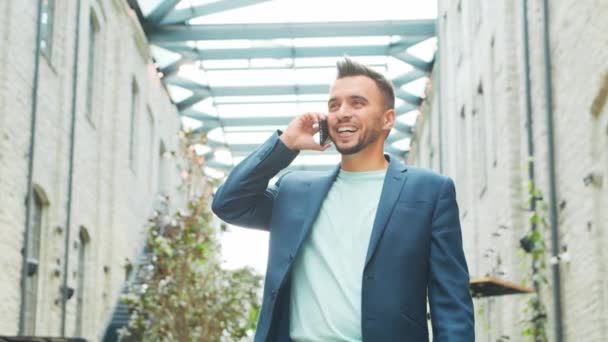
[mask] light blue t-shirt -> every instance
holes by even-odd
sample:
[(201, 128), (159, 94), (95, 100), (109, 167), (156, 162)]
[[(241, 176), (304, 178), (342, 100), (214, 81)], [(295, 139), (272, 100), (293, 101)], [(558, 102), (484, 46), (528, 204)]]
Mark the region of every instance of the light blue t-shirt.
[(305, 241), (293, 266), (290, 309), (290, 336), (295, 342), (312, 341), (361, 341), (361, 297), (362, 275), (373, 224), (376, 214), (386, 170), (359, 172), (340, 171), (327, 196), (313, 225), (309, 238)]

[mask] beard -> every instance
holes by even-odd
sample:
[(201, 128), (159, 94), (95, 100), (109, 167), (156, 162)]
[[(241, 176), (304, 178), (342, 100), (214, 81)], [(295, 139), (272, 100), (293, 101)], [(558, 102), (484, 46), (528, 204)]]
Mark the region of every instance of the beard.
[(355, 145), (346, 147), (342, 147), (338, 144), (334, 138), (330, 136), (331, 139), (338, 152), (343, 155), (350, 155), (358, 153), (381, 137), (383, 131), (374, 129), (366, 133), (368, 134), (363, 134), (359, 136), (357, 141)]

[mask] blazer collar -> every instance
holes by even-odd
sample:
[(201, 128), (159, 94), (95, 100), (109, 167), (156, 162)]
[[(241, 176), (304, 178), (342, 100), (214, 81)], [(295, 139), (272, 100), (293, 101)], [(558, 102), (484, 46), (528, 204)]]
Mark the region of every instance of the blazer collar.
[(376, 213), (366, 257), (365, 266), (369, 263), (375, 251), (382, 236), (400, 193), (407, 178), (407, 167), (403, 164), (395, 159), (391, 159), (389, 155), (384, 155), (389, 163)]
[[(397, 199), (405, 182), (407, 167), (397, 160), (385, 154), (385, 159), (389, 162), (373, 226), (369, 245), (366, 258), (366, 266), (371, 258), (378, 244)], [(311, 181), (306, 184), (309, 188), (310, 194), (306, 205), (307, 209), (307, 214), (303, 222), (303, 228), (296, 240), (294, 253), (298, 252), (302, 244), (307, 237), (325, 199), (341, 168), (341, 164), (338, 164), (330, 173)]]

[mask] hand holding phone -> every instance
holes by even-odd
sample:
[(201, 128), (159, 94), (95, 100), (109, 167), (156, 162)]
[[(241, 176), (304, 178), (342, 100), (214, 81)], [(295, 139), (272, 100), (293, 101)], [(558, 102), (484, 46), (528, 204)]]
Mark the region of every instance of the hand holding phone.
[(329, 139), (329, 135), (328, 124), (326, 119), (319, 121), (319, 144), (322, 146), (326, 144), (328, 139)]

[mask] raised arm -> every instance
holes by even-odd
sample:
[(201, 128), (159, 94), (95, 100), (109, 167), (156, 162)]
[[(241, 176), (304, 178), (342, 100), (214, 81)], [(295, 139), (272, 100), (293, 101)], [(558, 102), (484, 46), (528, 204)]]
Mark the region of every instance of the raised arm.
[(469, 275), (462, 245), (462, 237), (458, 209), (453, 181), (446, 177), (442, 184), (433, 215), (430, 254), (429, 285), (428, 291), (433, 335), (433, 341), (438, 342), (471, 342), (475, 340), (474, 333), (474, 317), (472, 300), (469, 290)]
[(321, 146), (314, 142), (313, 136), (319, 129), (314, 125), (321, 118), (321, 114), (315, 113), (307, 113), (296, 117), (289, 125), (284, 133), (277, 131), (257, 149), (234, 168), (223, 185), (219, 187), (213, 199), (212, 206), (213, 212), (224, 221), (235, 225), (268, 230), (271, 217), (273, 202), (280, 186), (280, 179), (273, 187), (268, 187), (269, 181), (283, 169), (289, 165), (302, 149), (325, 150), (329, 145)]

